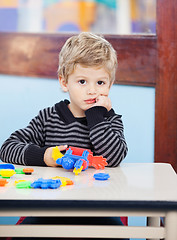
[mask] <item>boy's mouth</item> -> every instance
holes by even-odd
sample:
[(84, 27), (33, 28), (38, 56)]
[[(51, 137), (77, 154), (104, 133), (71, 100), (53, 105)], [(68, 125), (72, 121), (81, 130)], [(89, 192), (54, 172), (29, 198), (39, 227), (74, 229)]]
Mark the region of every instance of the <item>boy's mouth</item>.
[(84, 101), (88, 104), (91, 104), (96, 103), (96, 98), (92, 98), (94, 99), (88, 99)]

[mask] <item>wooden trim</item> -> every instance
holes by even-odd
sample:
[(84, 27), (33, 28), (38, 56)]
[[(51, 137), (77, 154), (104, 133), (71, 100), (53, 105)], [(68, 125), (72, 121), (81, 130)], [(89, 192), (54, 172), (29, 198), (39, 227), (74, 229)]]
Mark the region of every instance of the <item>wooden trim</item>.
[(157, 56), (158, 66), (158, 72), (156, 84), (156, 93), (155, 116), (155, 162), (164, 162), (172, 164), (173, 168), (177, 171), (177, 0), (157, 0), (157, 48), (158, 52)]
[[(0, 47), (1, 51), (0, 58), (0, 74), (18, 75), (51, 78), (57, 78), (58, 57), (58, 53), (66, 40), (66, 39), (72, 35), (66, 34), (38, 34), (16, 33), (0, 33)], [(116, 50), (118, 55), (119, 68), (116, 77), (116, 83), (120, 84), (144, 86), (155, 86), (156, 72), (156, 36), (127, 36), (105, 35), (105, 38), (110, 41)]]

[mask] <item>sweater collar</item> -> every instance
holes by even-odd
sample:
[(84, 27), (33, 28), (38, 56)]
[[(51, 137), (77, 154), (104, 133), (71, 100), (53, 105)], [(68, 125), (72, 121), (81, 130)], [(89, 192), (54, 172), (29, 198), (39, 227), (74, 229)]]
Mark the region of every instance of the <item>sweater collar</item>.
[(68, 107), (69, 102), (70, 104), (69, 100), (65, 99), (64, 101), (60, 101), (59, 103), (55, 104), (55, 107), (56, 111), (62, 120), (67, 124), (69, 124), (76, 121), (75, 117), (74, 116)]
[[(60, 102), (55, 104), (55, 108), (57, 113), (61, 119), (63, 121), (67, 124), (69, 124), (74, 122), (76, 121), (81, 122), (84, 120), (78, 121), (74, 116), (68, 107), (68, 105), (70, 102), (69, 100), (65, 99), (64, 101), (60, 101)], [(106, 112), (105, 117), (107, 117), (114, 116), (115, 114), (114, 110), (112, 109), (108, 112)], [(86, 120), (83, 121), (84, 125), (86, 124), (85, 122)], [(120, 117), (121, 117), (121, 115), (117, 115)]]

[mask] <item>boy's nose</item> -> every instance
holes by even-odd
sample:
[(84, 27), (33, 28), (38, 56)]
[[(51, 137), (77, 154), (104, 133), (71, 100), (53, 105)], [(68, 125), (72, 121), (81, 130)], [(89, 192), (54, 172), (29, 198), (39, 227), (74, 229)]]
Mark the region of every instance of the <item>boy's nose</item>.
[(93, 87), (89, 87), (88, 90), (88, 94), (93, 94), (91, 95), (96, 94), (96, 88), (92, 86)]
[(88, 89), (88, 94), (91, 95), (96, 94), (96, 90), (92, 89), (90, 89), (89, 91)]

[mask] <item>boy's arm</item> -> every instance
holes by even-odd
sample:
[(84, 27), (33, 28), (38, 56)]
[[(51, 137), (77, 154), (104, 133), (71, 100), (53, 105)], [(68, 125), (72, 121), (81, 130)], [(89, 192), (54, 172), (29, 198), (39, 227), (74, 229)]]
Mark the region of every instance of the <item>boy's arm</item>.
[(127, 153), (128, 150), (123, 131), (123, 124), (120, 116), (115, 114), (114, 114), (106, 119), (105, 119), (104, 115), (105, 116), (107, 112), (107, 110), (105, 107), (101, 106), (97, 106), (89, 109), (85, 112), (88, 124), (88, 126), (90, 130), (90, 140), (93, 146), (94, 150), (93, 150), (96, 155), (101, 155), (107, 159), (108, 166), (112, 167), (116, 167), (125, 157)]
[(44, 141), (43, 122), (42, 118), (42, 114), (39, 114), (38, 116), (33, 119), (32, 120), (26, 128), (18, 130), (15, 132), (5, 141), (0, 150), (0, 159), (5, 162), (8, 162), (16, 164), (29, 165), (45, 166), (46, 165), (43, 160), (44, 153), (47, 148), (43, 143)]

